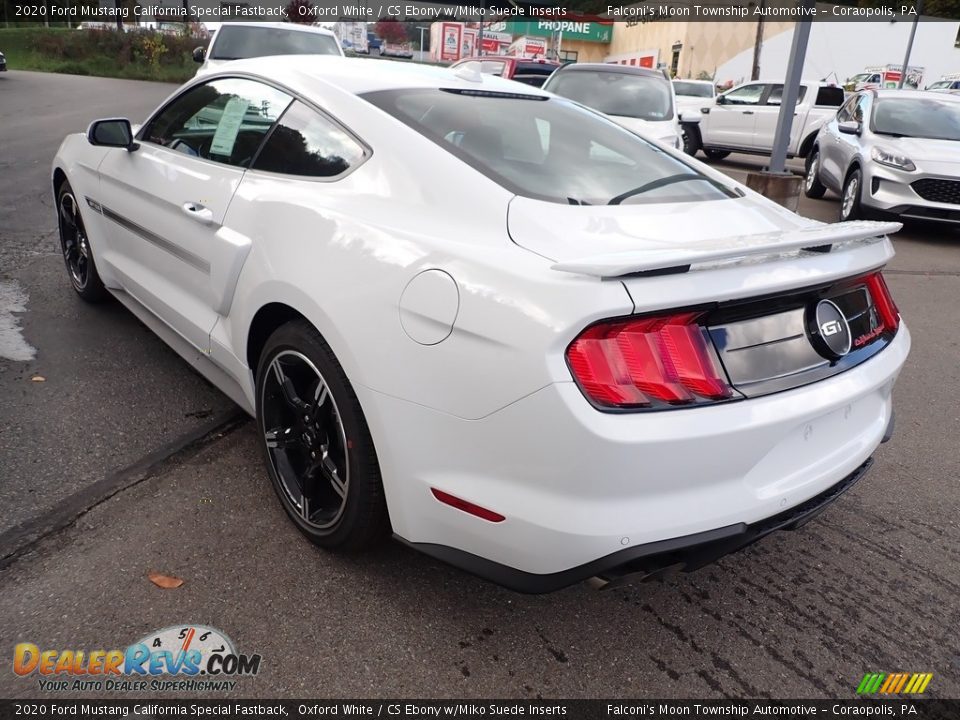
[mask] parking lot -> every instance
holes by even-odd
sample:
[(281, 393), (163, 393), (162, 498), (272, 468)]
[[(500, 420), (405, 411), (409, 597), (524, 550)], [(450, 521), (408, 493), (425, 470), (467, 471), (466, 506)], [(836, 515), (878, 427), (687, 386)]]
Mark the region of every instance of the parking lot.
[[(286, 519), (264, 472), (250, 422), (238, 421), (235, 408), (118, 304), (90, 307), (73, 297), (58, 253), (48, 175), (50, 161), (62, 137), (98, 117), (127, 116), (137, 123), (174, 88), (167, 85), (11, 71), (0, 78), (0, 328), (15, 293), (26, 310), (17, 317), (36, 359), (19, 362), (2, 357), (10, 337), (0, 332), (0, 555), (0, 633), (9, 645), (27, 641), (49, 648), (122, 647), (156, 628), (196, 622), (223, 629), (243, 652), (262, 654), (261, 672), (232, 691), (243, 697), (851, 697), (865, 672), (933, 672), (927, 696), (960, 696), (960, 652), (955, 639), (960, 617), (960, 521), (958, 517), (960, 398), (960, 328), (954, 320), (960, 291), (960, 232), (940, 227), (908, 227), (894, 238), (898, 255), (885, 273), (915, 344), (896, 389), (897, 435), (877, 452), (873, 472), (816, 520), (799, 531), (775, 535), (700, 572), (604, 592), (581, 585), (547, 596), (519, 596), (391, 543), (360, 559), (330, 555), (311, 546)], [(37, 697), (36, 679), (24, 679), (0, 672), (0, 696)], [(829, 193), (822, 201), (801, 200), (800, 213), (821, 220), (836, 220), (838, 199)], [(733, 155), (717, 166), (739, 181), (763, 159)], [(163, 591), (146, 580), (153, 569), (183, 578), (184, 586)]]

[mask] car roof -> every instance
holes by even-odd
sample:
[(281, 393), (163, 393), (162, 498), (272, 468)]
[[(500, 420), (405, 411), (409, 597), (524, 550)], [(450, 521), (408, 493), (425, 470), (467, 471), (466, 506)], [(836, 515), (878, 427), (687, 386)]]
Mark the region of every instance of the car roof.
[(247, 72), (283, 83), (308, 95), (311, 88), (333, 86), (356, 95), (375, 91), (392, 89), (445, 88), (518, 94), (553, 97), (540, 89), (488, 74), (479, 74), (463, 78), (450, 68), (388, 60), (342, 57), (334, 55), (286, 55), (234, 60), (220, 72), (207, 75), (207, 79), (220, 75)]
[(876, 89), (868, 92), (872, 92), (877, 98), (891, 98), (895, 97), (907, 99), (925, 99), (942, 100), (947, 99), (953, 102), (958, 102), (960, 99), (952, 96), (948, 93), (930, 91), (907, 89)]
[(279, 29), (291, 31), (308, 32), (336, 37), (334, 33), (329, 29), (318, 26), (299, 23), (261, 22), (223, 22), (217, 30), (218, 31), (226, 27), (249, 27)]
[(666, 79), (662, 71), (645, 68), (636, 66), (624, 65), (613, 63), (573, 63), (565, 65), (561, 68), (564, 72), (581, 71), (595, 71), (638, 75)]

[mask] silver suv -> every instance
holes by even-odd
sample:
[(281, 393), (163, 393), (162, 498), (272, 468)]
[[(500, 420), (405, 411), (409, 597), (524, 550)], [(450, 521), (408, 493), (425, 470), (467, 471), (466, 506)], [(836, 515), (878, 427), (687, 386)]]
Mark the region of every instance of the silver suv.
[(804, 189), (808, 197), (821, 198), (828, 188), (841, 195), (840, 220), (849, 220), (873, 216), (886, 216), (960, 223), (960, 97), (946, 93), (905, 90), (865, 90), (850, 96), (833, 119), (823, 126), (807, 159)]

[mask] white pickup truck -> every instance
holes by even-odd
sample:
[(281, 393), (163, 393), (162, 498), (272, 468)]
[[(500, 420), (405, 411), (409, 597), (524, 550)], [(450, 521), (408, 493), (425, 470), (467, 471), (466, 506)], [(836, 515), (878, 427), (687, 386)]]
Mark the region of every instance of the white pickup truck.
[[(709, 159), (721, 159), (733, 152), (767, 154), (771, 153), (781, 102), (783, 83), (756, 81), (737, 86), (719, 95), (712, 103), (706, 104), (697, 112), (684, 112), (681, 121), (691, 155), (701, 149)], [(800, 87), (788, 148), (788, 157), (806, 157), (822, 124), (834, 116), (844, 101), (845, 94), (842, 88), (825, 83), (804, 81)]]

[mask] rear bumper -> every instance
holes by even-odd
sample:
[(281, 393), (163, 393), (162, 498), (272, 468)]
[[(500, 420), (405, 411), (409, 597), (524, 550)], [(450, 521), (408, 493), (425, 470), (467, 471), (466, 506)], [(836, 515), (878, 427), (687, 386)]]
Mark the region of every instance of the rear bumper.
[[(892, 415), (892, 388), (910, 348), (910, 335), (904, 324), (885, 350), (850, 370), (809, 385), (740, 402), (646, 413), (602, 414), (590, 406), (573, 382), (553, 383), (484, 418), (466, 420), (360, 387), (356, 388), (376, 443), (392, 527), (398, 538), (416, 548), (514, 588), (555, 588), (666, 551), (720, 539), (737, 547), (762, 535), (756, 528), (819, 497), (857, 473), (887, 435)], [(505, 516), (505, 521), (492, 523), (436, 501), (432, 487)]]
[(647, 580), (669, 571), (692, 572), (746, 547), (777, 530), (793, 530), (803, 526), (854, 485), (866, 474), (873, 462), (869, 457), (865, 462), (838, 483), (803, 503), (762, 521), (750, 524), (740, 523), (682, 537), (635, 546), (568, 570), (549, 574), (528, 573), (451, 547), (426, 543), (412, 543), (399, 539), (411, 548), (517, 592), (535, 594), (552, 592), (588, 579), (596, 579), (604, 589), (627, 583)]

